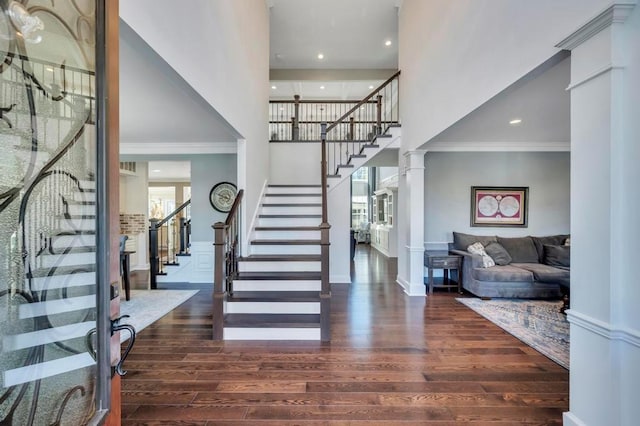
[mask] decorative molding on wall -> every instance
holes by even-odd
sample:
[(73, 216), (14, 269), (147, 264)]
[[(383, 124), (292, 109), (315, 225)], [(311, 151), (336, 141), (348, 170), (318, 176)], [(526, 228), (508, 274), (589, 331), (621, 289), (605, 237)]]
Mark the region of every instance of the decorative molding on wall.
[(632, 11), (636, 4), (635, 0), (619, 1), (610, 6), (579, 29), (557, 44), (556, 47), (561, 49), (572, 50), (592, 37), (613, 24), (624, 23)]
[(596, 78), (613, 70), (624, 69), (624, 66), (617, 66), (612, 64), (608, 64), (603, 67), (580, 79), (575, 79), (578, 81), (573, 82), (568, 86), (566, 90), (570, 91)]
[(120, 145), (120, 155), (147, 155), (152, 154), (165, 155), (188, 154), (237, 154), (237, 142), (183, 142), (122, 142)]
[(616, 328), (612, 327), (611, 324), (605, 322), (570, 309), (567, 312), (567, 318), (570, 323), (592, 332), (612, 341), (621, 341), (636, 347), (640, 349), (640, 331), (636, 330)]
[(427, 152), (570, 152), (570, 141), (562, 142), (467, 142), (453, 142), (433, 142), (428, 145)]
[(448, 241), (440, 242), (430, 242), (424, 241), (425, 250), (448, 250), (448, 246), (449, 242)]

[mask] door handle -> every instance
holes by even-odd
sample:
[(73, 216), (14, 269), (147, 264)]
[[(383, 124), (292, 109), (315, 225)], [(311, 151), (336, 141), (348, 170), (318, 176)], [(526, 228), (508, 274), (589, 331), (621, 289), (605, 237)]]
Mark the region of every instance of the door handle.
[[(112, 335), (119, 331), (128, 331), (130, 334), (129, 342), (119, 361), (114, 368), (115, 373), (121, 376), (125, 376), (127, 372), (122, 369), (124, 363), (135, 342), (136, 336), (136, 328), (129, 324), (120, 324), (120, 319), (129, 318), (129, 315), (124, 315), (112, 320), (111, 321), (111, 335)], [(85, 335), (85, 345), (89, 354), (91, 355), (93, 359), (97, 361), (97, 351), (93, 344), (93, 336), (97, 333), (97, 329), (93, 328)]]

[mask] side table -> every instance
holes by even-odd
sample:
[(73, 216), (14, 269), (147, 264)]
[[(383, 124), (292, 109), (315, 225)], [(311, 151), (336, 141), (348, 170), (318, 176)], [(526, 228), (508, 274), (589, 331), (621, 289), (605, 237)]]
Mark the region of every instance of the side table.
[[(457, 288), (458, 293), (462, 294), (461, 284), (462, 278), (462, 256), (448, 253), (448, 251), (435, 251), (427, 250), (424, 254), (424, 266), (428, 268), (428, 280), (426, 284), (428, 285), (428, 293), (432, 294), (434, 288)], [(443, 284), (436, 284), (433, 275), (433, 269), (442, 269), (444, 277), (442, 283)], [(457, 271), (457, 282), (451, 281), (449, 278), (449, 271), (454, 269)]]

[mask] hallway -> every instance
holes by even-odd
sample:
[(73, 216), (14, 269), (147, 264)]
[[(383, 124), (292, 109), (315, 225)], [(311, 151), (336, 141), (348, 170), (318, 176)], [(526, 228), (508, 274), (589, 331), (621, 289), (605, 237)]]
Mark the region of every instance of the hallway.
[(333, 285), (332, 340), (329, 344), (318, 342), (212, 342), (211, 337), (211, 290), (203, 290), (168, 315), (141, 332), (134, 348), (124, 366), (128, 373), (123, 379), (122, 406), (123, 425), (159, 424), (220, 425), (378, 425), (450, 425), (462, 423), (490, 425), (562, 424), (562, 412), (568, 410), (569, 372), (457, 302), (454, 293), (438, 292), (427, 301), (423, 298), (406, 296), (395, 282), (397, 264), (365, 245), (358, 245), (352, 267), (353, 285)]

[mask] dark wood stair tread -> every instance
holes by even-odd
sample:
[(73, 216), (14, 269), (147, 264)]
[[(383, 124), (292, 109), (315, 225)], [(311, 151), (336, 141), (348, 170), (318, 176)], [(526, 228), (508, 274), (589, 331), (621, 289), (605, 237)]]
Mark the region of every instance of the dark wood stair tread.
[(55, 233), (52, 237), (63, 236), (70, 236), (91, 235), (95, 235), (97, 231), (93, 230), (78, 230), (74, 231), (60, 231)]
[(76, 246), (59, 248), (55, 248), (50, 251), (45, 251), (41, 254), (54, 255), (76, 254), (78, 253), (96, 253), (96, 245), (91, 245), (87, 246)]
[(320, 298), (319, 291), (293, 291), (289, 292), (285, 291), (266, 291), (262, 292), (250, 291), (234, 291), (227, 299), (228, 302), (270, 302), (319, 302)]
[(285, 272), (240, 272), (233, 281), (252, 280), (280, 280), (284, 281), (293, 280), (321, 280), (321, 272), (296, 272), (287, 271)]
[(319, 245), (321, 241), (319, 240), (277, 240), (255, 240), (251, 241), (251, 245)]
[(31, 271), (31, 276), (34, 278), (52, 276), (67, 275), (71, 275), (75, 273), (95, 272), (95, 264), (83, 264), (85, 265), (62, 266), (55, 268), (39, 268)]
[(250, 328), (317, 328), (320, 324), (320, 315), (314, 314), (227, 314), (225, 317), (225, 327)]
[(322, 256), (318, 255), (297, 254), (295, 255), (276, 255), (278, 254), (270, 255), (251, 255), (247, 257), (241, 257), (238, 261), (259, 261), (257, 262), (266, 261), (284, 261), (288, 262), (303, 261), (320, 261)]

